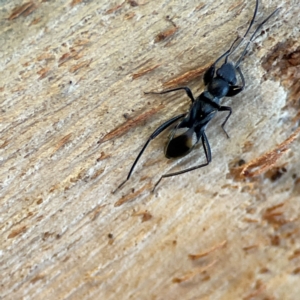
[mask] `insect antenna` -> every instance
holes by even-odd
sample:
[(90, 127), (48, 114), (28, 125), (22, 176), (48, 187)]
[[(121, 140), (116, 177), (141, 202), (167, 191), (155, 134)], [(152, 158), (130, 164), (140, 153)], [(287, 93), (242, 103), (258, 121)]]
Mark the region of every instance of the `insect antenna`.
[(256, 0), (256, 5), (254, 11), (253, 16), (247, 29), (247, 30), (243, 36), (244, 37), (241, 37), (239, 42), (233, 50), (233, 47), (235, 43), (239, 38), (239, 37), (234, 41), (229, 50), (229, 52), (226, 56), (225, 62), (226, 64), (228, 62), (228, 58), (240, 45), (247, 35), (251, 28), (255, 20), (258, 9), (258, 6), (259, 2), (260, 1)]
[(270, 14), (264, 21), (260, 23), (254, 32), (251, 36), (242, 53), (240, 57), (236, 63), (235, 66), (235, 68), (238, 68), (240, 64), (245, 56), (247, 52), (247, 49), (250, 44), (254, 39), (256, 34), (267, 21), (281, 8), (278, 8)]
[[(250, 30), (254, 22), (258, 9), (258, 4), (259, 0), (256, 0), (256, 4), (253, 16), (247, 29), (247, 30), (243, 36), (241, 37), (238, 36), (233, 42), (228, 50), (219, 57), (214, 63), (215, 66), (219, 61), (225, 57), (225, 63), (229, 62), (228, 61), (228, 58), (239, 46), (245, 38)], [(235, 43), (239, 40), (240, 38), (240, 40), (236, 46), (235, 47)]]

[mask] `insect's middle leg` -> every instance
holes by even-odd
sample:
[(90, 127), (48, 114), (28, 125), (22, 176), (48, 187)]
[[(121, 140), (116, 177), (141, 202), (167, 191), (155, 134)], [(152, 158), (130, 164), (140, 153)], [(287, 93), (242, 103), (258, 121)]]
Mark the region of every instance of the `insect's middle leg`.
[(226, 118), (224, 122), (223, 122), (221, 126), (223, 130), (229, 139), (229, 136), (224, 127), (227, 121), (232, 113), (232, 111), (231, 107), (225, 106), (221, 106), (217, 103), (207, 98), (204, 97), (200, 100), (210, 105), (219, 111), (229, 111), (229, 113)]
[(221, 126), (223, 130), (227, 136), (228, 139), (229, 137), (229, 136), (227, 132), (224, 127), (225, 125), (232, 113), (232, 111), (231, 107), (226, 106), (222, 106), (217, 110), (220, 111), (229, 111), (229, 113), (225, 119), (225, 120), (222, 124)]

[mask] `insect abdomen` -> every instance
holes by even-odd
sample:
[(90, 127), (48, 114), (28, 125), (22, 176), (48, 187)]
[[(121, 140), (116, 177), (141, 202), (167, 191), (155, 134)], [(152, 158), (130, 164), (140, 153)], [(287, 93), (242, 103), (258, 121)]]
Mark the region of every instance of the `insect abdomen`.
[(166, 159), (167, 158), (178, 158), (184, 156), (189, 153), (192, 149), (193, 147), (191, 139), (189, 136), (184, 134), (174, 138), (171, 140), (169, 142), (166, 147), (165, 152)]

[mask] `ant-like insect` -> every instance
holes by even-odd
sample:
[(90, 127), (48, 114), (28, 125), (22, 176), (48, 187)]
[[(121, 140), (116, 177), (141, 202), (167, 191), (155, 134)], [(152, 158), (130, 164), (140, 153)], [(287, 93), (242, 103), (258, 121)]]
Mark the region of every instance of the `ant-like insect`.
[[(178, 115), (170, 119), (157, 128), (150, 136), (135, 160), (125, 181), (120, 184), (115, 191), (125, 184), (129, 179), (138, 161), (151, 140), (155, 138), (166, 129), (177, 121), (181, 120), (172, 130), (165, 148), (165, 154), (166, 158), (179, 158), (184, 156), (191, 152), (196, 144), (201, 140), (204, 150), (206, 158), (206, 163), (176, 172), (162, 175), (154, 186), (153, 192), (163, 178), (179, 175), (208, 165), (212, 159), (210, 146), (205, 131), (207, 125), (213, 118), (218, 111), (227, 111), (228, 114), (221, 126), (228, 138), (229, 137), (224, 127), (232, 112), (231, 107), (225, 106), (221, 106), (220, 102), (223, 97), (232, 97), (240, 93), (245, 88), (245, 82), (243, 74), (240, 68), (240, 65), (247, 52), (248, 47), (255, 37), (256, 34), (261, 28), (278, 10), (278, 8), (259, 24), (257, 28), (251, 36), (237, 62), (234, 64), (228, 61), (229, 56), (235, 51), (246, 37), (254, 22), (257, 13), (259, 0), (256, 0), (256, 4), (254, 13), (246, 32), (242, 38), (237, 37), (232, 44), (230, 48), (213, 63), (204, 74), (204, 84), (208, 88), (195, 99), (191, 91), (188, 87), (180, 87), (160, 92), (145, 92), (145, 94), (164, 94), (180, 90), (184, 90), (192, 103), (188, 113)], [(224, 63), (216, 71), (216, 65), (223, 59), (225, 59)], [(237, 85), (236, 72), (240, 75), (241, 85)], [(238, 45), (234, 46), (239, 39)]]

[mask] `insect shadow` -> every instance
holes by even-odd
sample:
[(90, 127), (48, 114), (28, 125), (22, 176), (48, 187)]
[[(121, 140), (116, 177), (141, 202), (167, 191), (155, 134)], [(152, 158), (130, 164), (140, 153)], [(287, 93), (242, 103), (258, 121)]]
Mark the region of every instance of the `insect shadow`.
[[(235, 39), (229, 49), (219, 57), (216, 60), (208, 69), (205, 73), (203, 78), (206, 89), (195, 99), (189, 87), (180, 87), (159, 92), (145, 92), (145, 94), (163, 94), (183, 90), (191, 101), (191, 105), (187, 113), (180, 114), (168, 120), (158, 127), (150, 136), (136, 158), (129, 172), (127, 177), (117, 188), (113, 193), (123, 186), (130, 178), (137, 163), (147, 147), (149, 143), (161, 133), (173, 124), (177, 122), (170, 134), (165, 149), (165, 157), (169, 159), (179, 158), (185, 156), (192, 151), (200, 139), (205, 153), (206, 162), (199, 165), (176, 172), (164, 174), (160, 178), (155, 184), (152, 191), (152, 193), (163, 178), (175, 176), (197, 169), (207, 166), (212, 160), (211, 150), (209, 142), (205, 132), (208, 123), (213, 119), (217, 112), (222, 111), (229, 112), (221, 126), (228, 138), (230, 138), (224, 127), (232, 113), (231, 107), (219, 105), (223, 97), (232, 97), (240, 93), (245, 87), (245, 80), (240, 65), (246, 54), (250, 44), (254, 39), (257, 33), (262, 27), (279, 9), (278, 8), (259, 24), (256, 29), (252, 34), (240, 56), (235, 63), (228, 61), (229, 57), (240, 45), (244, 41), (254, 22), (257, 14), (259, 1), (256, 0), (256, 3), (253, 16), (247, 29), (244, 35)], [(220, 67), (216, 69), (217, 65), (222, 60), (224, 60)], [(237, 74), (240, 78), (240, 82), (238, 85)]]

